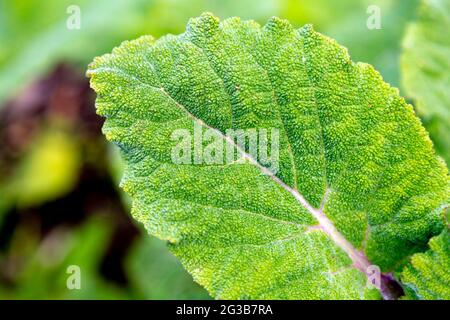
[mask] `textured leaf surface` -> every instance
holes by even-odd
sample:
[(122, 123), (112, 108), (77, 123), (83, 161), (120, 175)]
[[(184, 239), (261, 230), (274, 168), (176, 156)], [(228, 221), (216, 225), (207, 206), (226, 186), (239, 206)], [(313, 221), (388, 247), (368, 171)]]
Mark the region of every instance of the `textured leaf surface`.
[(450, 2), (446, 0), (423, 0), (419, 12), (418, 21), (410, 26), (406, 34), (403, 45), (404, 51), (402, 58), (402, 82), (408, 96), (414, 99), (417, 104), (418, 112), (424, 119), (426, 125), (438, 150), (449, 164), (450, 160), (450, 43), (450, 38), (447, 33), (450, 28)]
[(412, 295), (422, 299), (439, 299), (450, 300), (450, 276), (449, 272), (450, 268), (450, 232), (447, 228), (438, 236), (431, 239), (429, 244), (430, 248), (426, 253), (419, 253), (412, 256), (411, 260), (411, 264), (407, 266), (403, 272), (402, 277), (403, 282), (412, 290)]
[[(412, 253), (425, 248), (429, 238), (443, 229), (442, 211), (437, 210), (447, 196), (447, 168), (436, 157), (427, 134), (412, 110), (399, 95), (397, 90), (388, 86), (371, 66), (351, 61), (346, 50), (334, 41), (314, 31), (309, 25), (297, 30), (286, 21), (273, 17), (263, 28), (253, 22), (232, 18), (221, 22), (209, 13), (191, 20), (184, 35), (166, 36), (156, 41), (150, 35), (124, 43), (111, 53), (95, 59), (87, 71), (97, 95), (98, 114), (107, 117), (104, 128), (107, 138), (120, 146), (128, 165), (121, 185), (133, 197), (133, 214), (155, 236), (170, 241), (170, 248), (196, 280), (217, 298), (361, 299), (379, 297), (378, 291), (366, 285), (366, 268), (375, 263), (386, 273), (403, 264)], [(231, 163), (224, 165), (177, 165), (171, 161), (171, 150), (178, 143), (169, 139), (174, 129), (186, 129), (193, 135), (195, 125), (215, 129), (224, 144), (234, 147), (248, 161), (244, 164)], [(222, 134), (228, 129), (275, 128), (280, 129), (280, 166), (275, 176), (268, 174), (268, 170)], [(382, 288), (383, 297), (389, 298), (389, 293)]]

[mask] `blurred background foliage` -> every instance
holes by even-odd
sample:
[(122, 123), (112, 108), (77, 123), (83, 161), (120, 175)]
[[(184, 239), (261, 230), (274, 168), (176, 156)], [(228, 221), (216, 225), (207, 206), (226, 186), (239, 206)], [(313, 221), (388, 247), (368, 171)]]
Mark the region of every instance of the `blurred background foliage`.
[[(371, 63), (391, 85), (398, 87), (401, 79), (399, 66), (402, 40), (406, 27), (416, 18), (418, 0), (161, 0), (0, 0), (0, 298), (55, 299), (77, 298), (100, 299), (118, 298), (131, 299), (194, 299), (208, 298), (207, 292), (195, 284), (179, 263), (167, 250), (164, 243), (147, 235), (129, 216), (130, 201), (117, 187), (121, 175), (122, 165), (117, 150), (105, 141), (101, 133), (102, 119), (95, 115), (94, 96), (84, 75), (87, 64), (96, 56), (108, 52), (122, 41), (148, 33), (158, 37), (167, 33), (182, 33), (188, 19), (207, 10), (222, 18), (236, 15), (244, 19), (254, 19), (262, 24), (271, 16), (285, 17), (298, 26), (311, 22), (318, 31), (334, 38), (348, 49), (353, 60)], [(368, 5), (377, 5), (381, 9), (382, 29), (370, 30), (366, 27)], [(81, 290), (67, 290), (67, 268), (70, 264), (81, 267)], [(81, 11), (81, 29), (69, 30), (66, 26), (69, 5), (78, 5)]]

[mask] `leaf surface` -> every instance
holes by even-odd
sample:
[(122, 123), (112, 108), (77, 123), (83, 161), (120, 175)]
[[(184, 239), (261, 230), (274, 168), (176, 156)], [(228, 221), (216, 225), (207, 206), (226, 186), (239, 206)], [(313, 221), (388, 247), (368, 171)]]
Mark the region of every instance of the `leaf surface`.
[[(346, 50), (334, 41), (314, 31), (309, 24), (297, 30), (284, 20), (272, 17), (263, 28), (254, 22), (231, 18), (221, 22), (209, 13), (189, 21), (186, 32), (178, 36), (169, 35), (156, 40), (148, 36), (124, 43), (111, 53), (95, 59), (87, 71), (97, 95), (97, 112), (106, 118), (104, 129), (107, 138), (120, 146), (128, 166), (121, 185), (133, 197), (133, 216), (145, 225), (149, 233), (170, 242), (170, 248), (196, 280), (216, 298), (337, 299), (379, 298), (380, 292), (367, 284), (366, 273), (370, 265), (375, 264), (386, 274), (404, 263), (411, 254), (425, 248), (429, 237), (440, 232), (443, 227), (443, 216), (437, 209), (448, 195), (446, 167), (436, 156), (426, 132), (412, 110), (394, 88), (389, 87), (370, 65), (352, 62)], [(174, 164), (171, 153), (177, 142), (170, 138), (174, 130), (182, 129), (194, 136), (198, 125), (205, 131), (212, 129), (223, 145), (232, 148), (245, 161), (220, 164)], [(272, 170), (250, 155), (225, 133), (230, 129), (276, 129), (280, 131), (279, 170)], [(393, 297), (382, 280), (381, 293), (385, 299)]]
[(411, 291), (411, 296), (415, 298), (437, 300), (437, 299), (446, 300), (450, 300), (450, 276), (449, 272), (450, 268), (450, 232), (447, 228), (438, 236), (432, 238), (429, 243), (430, 249), (424, 253), (418, 253), (412, 256), (411, 260), (411, 264), (406, 267), (402, 274), (402, 280)]

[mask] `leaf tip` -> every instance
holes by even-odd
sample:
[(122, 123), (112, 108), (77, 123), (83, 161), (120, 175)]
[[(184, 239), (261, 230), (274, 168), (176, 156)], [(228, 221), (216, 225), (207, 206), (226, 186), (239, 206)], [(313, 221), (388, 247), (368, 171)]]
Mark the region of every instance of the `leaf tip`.
[(266, 30), (271, 30), (279, 32), (288, 32), (293, 30), (293, 27), (289, 21), (275, 16), (272, 16), (267, 22), (265, 26)]
[(195, 34), (202, 33), (206, 35), (211, 35), (218, 29), (219, 25), (220, 19), (210, 12), (204, 12), (198, 17), (193, 18), (189, 19), (186, 30), (189, 33)]
[(303, 36), (309, 36), (315, 32), (314, 28), (312, 24), (305, 24), (304, 26), (299, 29), (299, 34)]

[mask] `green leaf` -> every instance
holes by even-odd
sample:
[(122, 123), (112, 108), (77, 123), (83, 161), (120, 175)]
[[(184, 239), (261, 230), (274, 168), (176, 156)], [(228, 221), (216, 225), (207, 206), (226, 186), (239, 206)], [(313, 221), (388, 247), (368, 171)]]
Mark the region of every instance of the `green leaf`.
[(450, 28), (450, 2), (445, 0), (423, 0), (420, 7), (418, 21), (410, 25), (403, 41), (404, 52), (401, 59), (402, 69), (402, 83), (407, 95), (411, 97), (416, 103), (418, 113), (424, 120), (426, 126), (429, 131), (438, 151), (449, 164), (450, 160), (450, 71), (450, 38), (447, 33)]
[(450, 300), (450, 276), (449, 272), (450, 268), (450, 232), (447, 228), (438, 236), (432, 238), (429, 243), (430, 249), (424, 253), (418, 253), (412, 256), (410, 265), (405, 268), (402, 274), (402, 280), (410, 291), (410, 296), (417, 298), (438, 300), (436, 299)]
[[(371, 264), (379, 266), (385, 274), (393, 271), (406, 262), (410, 255), (425, 248), (429, 238), (443, 230), (443, 216), (437, 209), (448, 195), (446, 166), (436, 157), (427, 134), (411, 107), (399, 95), (397, 90), (384, 83), (381, 77), (370, 65), (352, 62), (346, 50), (334, 41), (316, 32), (308, 25), (296, 31), (286, 20), (271, 18), (263, 28), (254, 22), (231, 18), (221, 22), (209, 13), (189, 21), (186, 32), (178, 36), (169, 35), (156, 40), (148, 36), (124, 43), (111, 53), (95, 59), (87, 73), (97, 94), (97, 112), (106, 118), (104, 129), (107, 138), (120, 146), (127, 165), (122, 184), (133, 200), (133, 214), (151, 234), (168, 241), (170, 248), (196, 280), (216, 298), (337, 299), (379, 298), (379, 292), (366, 282)], [(184, 129), (191, 136), (198, 135), (198, 126), (204, 131), (213, 132), (221, 144), (233, 150), (245, 161), (220, 164), (177, 164), (172, 161), (172, 150), (180, 143), (171, 139), (174, 130)], [(279, 129), (279, 165), (277, 171), (253, 156), (226, 133), (230, 129)], [(394, 298), (386, 282), (390, 275), (384, 274), (380, 292), (384, 298)], [(195, 154), (199, 149), (191, 144), (188, 150)]]

